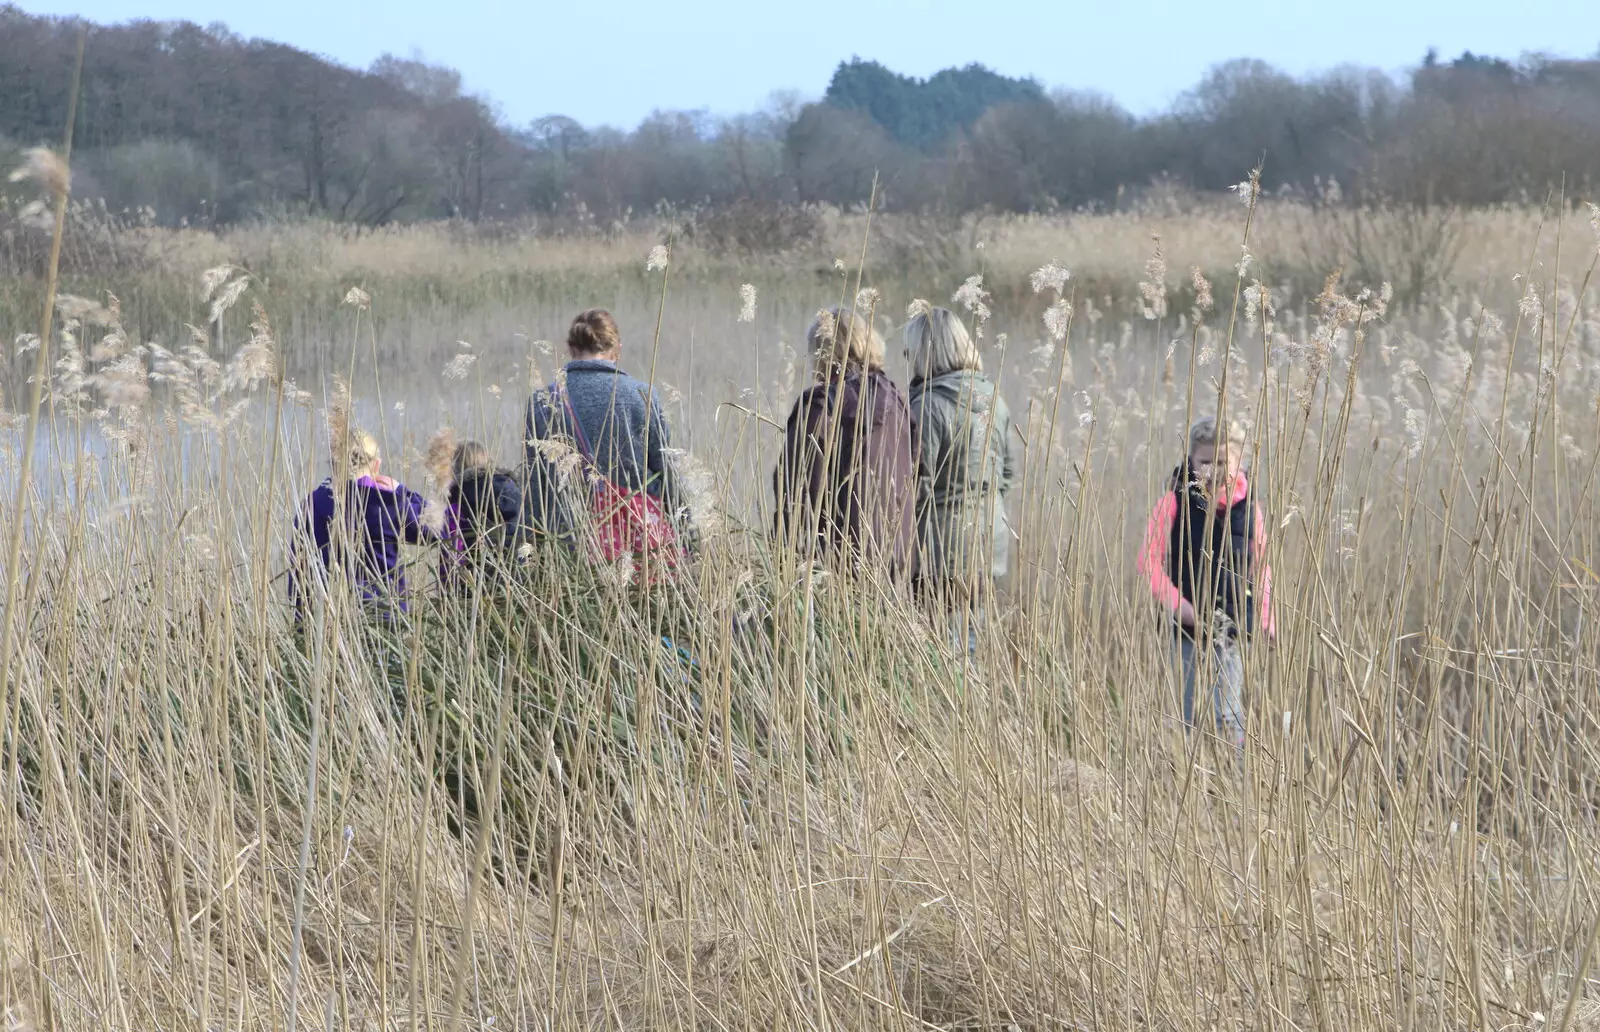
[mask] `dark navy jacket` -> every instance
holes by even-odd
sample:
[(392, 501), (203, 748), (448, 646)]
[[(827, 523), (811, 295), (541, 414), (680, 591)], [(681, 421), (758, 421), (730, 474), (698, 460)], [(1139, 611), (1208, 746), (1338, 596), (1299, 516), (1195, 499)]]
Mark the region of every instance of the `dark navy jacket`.
[(439, 571), (440, 582), (448, 587), (462, 587), (459, 576), (468, 561), (470, 553), (480, 540), (498, 531), (505, 535), (500, 540), (509, 547), (524, 539), (524, 532), (533, 530), (525, 520), (523, 485), (518, 478), (504, 471), (475, 471), (465, 473), (460, 481), (452, 485), (447, 496)]

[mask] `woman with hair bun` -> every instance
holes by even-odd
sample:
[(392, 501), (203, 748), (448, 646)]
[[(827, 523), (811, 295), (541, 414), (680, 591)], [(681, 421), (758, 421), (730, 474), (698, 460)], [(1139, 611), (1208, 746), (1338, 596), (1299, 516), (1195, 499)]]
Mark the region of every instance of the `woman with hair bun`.
[[(686, 546), (693, 543), (678, 478), (668, 457), (673, 444), (657, 390), (627, 373), (619, 366), (624, 345), (615, 319), (602, 308), (581, 312), (568, 328), (567, 345), (570, 359), (557, 382), (534, 392), (528, 404), (525, 429), (531, 524), (548, 535), (571, 538), (575, 523), (584, 526), (590, 553), (604, 561), (653, 557), (652, 579), (679, 564)], [(574, 445), (591, 489), (587, 519), (568, 513), (562, 486), (571, 480), (552, 455)]]

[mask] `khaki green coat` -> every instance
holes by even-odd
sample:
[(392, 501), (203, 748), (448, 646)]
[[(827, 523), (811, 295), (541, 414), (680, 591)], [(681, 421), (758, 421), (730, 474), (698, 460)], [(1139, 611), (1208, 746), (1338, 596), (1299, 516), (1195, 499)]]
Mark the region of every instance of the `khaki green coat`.
[(1015, 475), (1015, 458), (1008, 408), (990, 380), (979, 372), (957, 371), (912, 383), (908, 398), (918, 452), (916, 510), (920, 553), (919, 580), (977, 590), (1008, 573), (1012, 534), (1004, 505)]

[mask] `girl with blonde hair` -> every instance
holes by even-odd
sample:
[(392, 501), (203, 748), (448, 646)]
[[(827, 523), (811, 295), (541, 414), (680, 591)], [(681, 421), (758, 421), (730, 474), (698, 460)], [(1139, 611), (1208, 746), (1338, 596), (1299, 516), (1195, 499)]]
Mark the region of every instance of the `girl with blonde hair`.
[(814, 558), (831, 557), (852, 564), (877, 564), (893, 575), (910, 574), (914, 556), (911, 422), (905, 397), (884, 371), (884, 343), (861, 313), (837, 306), (819, 312), (806, 334), (817, 382), (800, 394), (787, 420), (784, 446), (773, 476), (776, 501), (775, 532), (780, 540)]
[[(304, 544), (314, 545), (321, 567), (301, 571), (325, 585), (325, 575), (338, 571), (353, 581), (363, 601), (389, 611), (404, 609), (407, 590), (400, 554), (401, 544), (421, 544), (435, 537), (423, 524), (424, 497), (380, 472), (381, 456), (377, 440), (365, 429), (337, 427), (332, 431), (335, 469), (303, 502), (295, 523), (295, 552)], [(309, 601), (305, 584), (294, 579), (293, 573), (300, 565), (292, 561), (290, 589), (298, 620)], [(344, 481), (343, 527), (339, 525), (335, 476)]]
[(1272, 572), (1266, 561), (1268, 523), (1244, 460), (1248, 436), (1238, 423), (1205, 416), (1190, 427), (1187, 454), (1175, 470), (1150, 517), (1137, 565), (1164, 612), (1164, 623), (1175, 646), (1183, 719), (1188, 728), (1210, 725), (1242, 754), (1245, 742), (1244, 643), (1261, 630), (1270, 643), (1277, 635), (1271, 603)]

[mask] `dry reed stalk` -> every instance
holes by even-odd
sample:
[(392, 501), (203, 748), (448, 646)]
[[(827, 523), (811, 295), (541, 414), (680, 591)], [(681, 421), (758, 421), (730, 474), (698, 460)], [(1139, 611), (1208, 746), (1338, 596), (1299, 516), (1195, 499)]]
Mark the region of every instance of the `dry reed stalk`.
[[(20, 715), (22, 700), (20, 678), (14, 704), (12, 700), (11, 666), (16, 629), (22, 618), (16, 609), (24, 537), (43, 392), (49, 369), (49, 356), (62, 244), (70, 186), (70, 161), (87, 30), (86, 25), (79, 29), (78, 49), (70, 87), (62, 154), (59, 158), (40, 148), (33, 151), (23, 173), (39, 182), (54, 201), (54, 223), (39, 336), (14, 502), (11, 512), (6, 571), (6, 597), (0, 625), (0, 734), (11, 733), (14, 751), (16, 734), (8, 712), (13, 704)], [(15, 752), (5, 763), (8, 781), (15, 781)]]
[[(1595, 918), (1595, 752), (1600, 653), (1587, 630), (1599, 592), (1599, 306), (1553, 291), (1516, 335), (1497, 330), (1470, 295), (1372, 322), (1355, 287), (1329, 291), (1327, 325), (1279, 306), (1279, 341), (1216, 340), (1231, 362), (1220, 375), (1197, 329), (1165, 386), (1161, 322), (1085, 293), (1034, 381), (1006, 384), (1028, 412), (1015, 618), (984, 631), (982, 663), (958, 664), (905, 598), (868, 578), (813, 579), (768, 550), (757, 529), (716, 538), (677, 593), (643, 602), (551, 559), (501, 595), (431, 601), (389, 628), (362, 623), (337, 590), (298, 637), (262, 573), (282, 566), (290, 498), (323, 475), (321, 436), (273, 409), (179, 431), (151, 420), (148, 516), (125, 502), (137, 455), (85, 462), (82, 492), (38, 504), (39, 627), (18, 638), (16, 668), (37, 685), (12, 713), (20, 779), (1, 820), (23, 871), (0, 916), (28, 960), (14, 978), (54, 987), (55, 1027), (271, 1028), (328, 1021), (408, 1027), (1001, 1027), (1523, 1027), (1591, 1017), (1579, 990)], [(1232, 380), (1226, 404), (1253, 421), (1267, 495), (1282, 636), (1277, 650), (1251, 649), (1248, 764), (1237, 778), (1176, 727), (1167, 638), (1126, 567), (1189, 421), (1215, 398), (1214, 375)], [(732, 383), (687, 380), (696, 435), (760, 519), (773, 431), (752, 420), (721, 436), (710, 405), (749, 385), (750, 357), (717, 353)], [(676, 380), (685, 336), (721, 298), (728, 332), (740, 332), (731, 290), (675, 279), (676, 315), (654, 294), (627, 303), (660, 326), (652, 364)], [(484, 399), (440, 390), (431, 360), (417, 376), (386, 369), (386, 396), (454, 422)], [(990, 324), (1020, 345), (1054, 335), (1041, 315), (1041, 311), (995, 297)], [(815, 289), (778, 286), (763, 309), (816, 310)], [(563, 295), (529, 318), (564, 318), (581, 298)], [(1406, 434), (1406, 410), (1427, 411), (1418, 449)], [(438, 337), (497, 340), (483, 323)], [(477, 367), (521, 358), (483, 345)], [(1518, 256), (1554, 268), (1545, 243)]]

